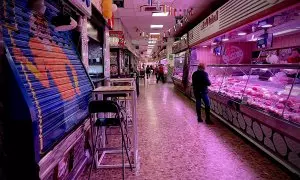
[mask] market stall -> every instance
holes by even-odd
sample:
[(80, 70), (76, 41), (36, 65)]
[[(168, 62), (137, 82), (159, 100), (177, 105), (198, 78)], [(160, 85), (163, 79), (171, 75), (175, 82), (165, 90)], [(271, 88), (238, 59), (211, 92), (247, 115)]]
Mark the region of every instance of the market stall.
[(184, 72), (184, 68), (187, 61), (187, 52), (185, 51), (177, 54), (175, 54), (174, 63), (174, 70), (172, 79), (174, 84), (177, 89), (183, 92), (184, 92), (184, 82), (183, 76)]
[(275, 65), (209, 65), (207, 68), (212, 84), (209, 88), (209, 96), (211, 99), (211, 108), (216, 116), (260, 148), (288, 167), (294, 172), (298, 172), (299, 166), (299, 158), (295, 155), (299, 153), (296, 147), (300, 145), (300, 114), (299, 110), (300, 100), (300, 81), (299, 76), (300, 68), (299, 64), (279, 64)]
[(101, 15), (95, 7), (93, 6), (92, 10), (93, 14), (92, 18), (88, 21), (87, 28), (88, 35), (89, 39), (88, 44), (88, 57), (89, 61), (88, 72), (91, 79), (95, 87), (96, 87), (100, 86), (104, 84), (104, 52), (103, 48), (104, 40), (104, 35), (105, 21), (100, 18), (96, 18)]
[(124, 33), (121, 31), (112, 31), (112, 29), (109, 33), (110, 37), (109, 36), (110, 52), (110, 73), (111, 77), (119, 77), (122, 72), (123, 69), (122, 68), (124, 64), (124, 48), (125, 44), (124, 39)]
[(250, 15), (245, 16), (238, 12), (232, 14), (231, 12), (242, 4), (234, 4), (230, 1), (224, 5), (228, 8), (221, 7), (189, 32), (191, 51), (189, 61), (188, 85), (185, 91), (189, 97), (194, 98), (191, 83), (192, 74), (197, 70), (197, 66), (200, 62), (206, 64), (208, 73), (212, 84), (209, 88), (209, 96), (211, 100), (211, 107), (213, 114), (230, 127), (296, 174), (300, 174), (300, 160), (299, 153), (300, 139), (300, 114), (299, 110), (300, 98), (300, 87), (299, 70), (300, 54), (299, 50), (300, 44), (300, 15), (300, 4), (293, 1), (286, 0), (284, 6), (279, 2), (275, 3), (267, 2), (258, 9), (254, 10), (248, 4), (242, 8), (254, 12)]

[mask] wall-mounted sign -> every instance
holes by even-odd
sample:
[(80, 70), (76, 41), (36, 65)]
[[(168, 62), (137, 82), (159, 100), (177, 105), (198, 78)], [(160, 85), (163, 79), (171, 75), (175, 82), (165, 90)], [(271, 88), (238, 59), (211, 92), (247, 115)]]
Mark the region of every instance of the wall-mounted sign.
[(193, 29), (189, 32), (189, 43), (192, 44), (201, 40), (219, 31), (220, 29), (220, 15), (218, 10), (217, 10), (199, 24)]
[(87, 16), (90, 17), (92, 13), (91, 12), (91, 0), (69, 0), (70, 2), (71, 3), (76, 7), (83, 13)]
[(202, 30), (209, 26), (215, 22), (219, 20), (219, 15), (218, 11), (216, 11), (203, 21), (201, 23), (201, 30)]
[(244, 57), (244, 54), (242, 49), (236, 46), (228, 46), (230, 47), (226, 47), (225, 52), (223, 56), (223, 59), (224, 63), (229, 64), (240, 64), (242, 61)]
[(125, 43), (124, 37), (124, 33), (121, 31), (109, 31), (109, 40), (110, 46), (120, 47), (124, 47)]
[[(275, 5), (282, 9), (287, 6), (284, 6), (285, 0), (263, 0), (259, 1), (247, 0), (243, 0), (243, 3), (236, 3), (236, 0), (228, 0), (225, 4), (196, 26), (189, 33), (189, 45), (194, 46), (198, 44), (215, 36), (221, 35), (222, 31), (220, 30), (225, 30), (228, 32), (237, 26), (241, 27), (242, 26), (247, 24), (249, 19), (258, 19), (257, 15), (259, 14), (259, 17), (264, 17), (270, 15), (273, 11)], [(236, 8), (227, 8), (234, 6)], [(260, 7), (258, 8), (252, 8), (254, 7)]]
[(183, 39), (179, 41), (180, 42), (172, 46), (172, 51), (173, 53), (177, 53), (187, 48), (188, 48), (188, 44), (187, 39)]

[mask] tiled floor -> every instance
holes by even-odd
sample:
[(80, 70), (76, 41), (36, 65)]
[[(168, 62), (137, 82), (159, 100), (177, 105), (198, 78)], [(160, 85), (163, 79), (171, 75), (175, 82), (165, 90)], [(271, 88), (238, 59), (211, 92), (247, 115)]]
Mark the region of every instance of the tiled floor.
[[(171, 84), (156, 84), (151, 81), (146, 87), (142, 85), (140, 89), (142, 95), (138, 98), (139, 156), (139, 167), (135, 173), (126, 170), (126, 179), (139, 180), (209, 180), (232, 179), (237, 180), (260, 179), (281, 179), (279, 180), (291, 179), (287, 171), (282, 170), (280, 166), (268, 158), (262, 153), (230, 130), (223, 124), (214, 119), (215, 125), (209, 126), (203, 123), (197, 124), (194, 108), (194, 104), (175, 90)], [(93, 171), (91, 179), (104, 180), (121, 179), (121, 169), (107, 170), (99, 169)], [(87, 179), (87, 172), (80, 178)]]

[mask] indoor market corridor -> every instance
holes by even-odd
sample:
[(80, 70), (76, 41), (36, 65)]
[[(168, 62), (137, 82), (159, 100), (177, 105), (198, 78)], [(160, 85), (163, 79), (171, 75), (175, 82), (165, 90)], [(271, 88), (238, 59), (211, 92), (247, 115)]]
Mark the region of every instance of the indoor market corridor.
[[(151, 82), (147, 82), (146, 86), (142, 84), (140, 86), (140, 95), (138, 98), (138, 116), (139, 166), (135, 174), (126, 169), (126, 179), (143, 180), (198, 180), (205, 179), (209, 180), (218, 179), (218, 180), (225, 179), (291, 179), (288, 172), (257, 149), (227, 128), (213, 117), (214, 125), (208, 125), (197, 122), (194, 107), (194, 103), (175, 90), (172, 84), (157, 84), (151, 78)], [(100, 169), (93, 170), (91, 179), (96, 180), (101, 179), (106, 180), (121, 179), (121, 169)], [(85, 172), (81, 179), (87, 179), (87, 172)]]

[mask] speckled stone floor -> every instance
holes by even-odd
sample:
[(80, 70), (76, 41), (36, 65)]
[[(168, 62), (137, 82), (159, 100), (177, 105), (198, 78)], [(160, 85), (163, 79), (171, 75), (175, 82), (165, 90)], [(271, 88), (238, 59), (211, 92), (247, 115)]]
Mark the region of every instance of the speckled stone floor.
[[(238, 180), (263, 179), (276, 179), (280, 180), (291, 179), (289, 173), (276, 163), (268, 158), (265, 154), (261, 152), (215, 119), (213, 118), (215, 124), (209, 126), (202, 123), (197, 123), (194, 107), (194, 103), (192, 102), (175, 90), (172, 84), (156, 84), (152, 80), (145, 85), (141, 85), (140, 89), (141, 93), (138, 99), (139, 166), (135, 173), (126, 169), (126, 179), (135, 180), (209, 180), (231, 179)], [(96, 180), (106, 180), (121, 179), (121, 169), (100, 169), (92, 171), (91, 179)], [(84, 172), (80, 179), (87, 179), (88, 172)]]

